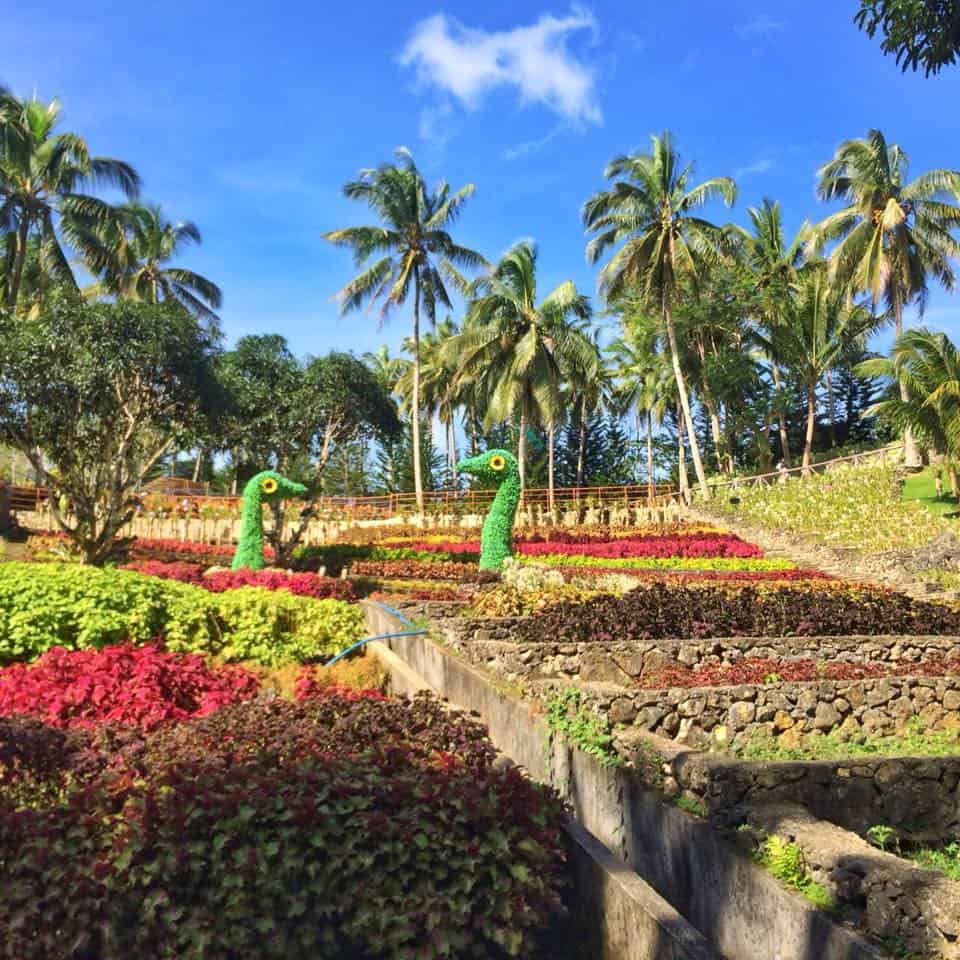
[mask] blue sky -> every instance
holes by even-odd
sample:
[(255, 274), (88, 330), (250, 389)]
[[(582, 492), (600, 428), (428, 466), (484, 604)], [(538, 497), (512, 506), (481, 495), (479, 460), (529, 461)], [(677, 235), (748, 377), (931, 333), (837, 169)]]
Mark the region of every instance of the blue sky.
[[(410, 323), (401, 311), (378, 333), (375, 314), (340, 319), (331, 297), (353, 273), (351, 257), (321, 240), (321, 231), (368, 220), (364, 207), (341, 198), (340, 188), (358, 169), (385, 161), (400, 143), (410, 148), (429, 178), (477, 185), (456, 235), (492, 259), (520, 237), (534, 237), (540, 245), (543, 293), (568, 276), (592, 295), (597, 271), (586, 265), (578, 208), (602, 184), (602, 168), (613, 155), (647, 145), (649, 134), (669, 127), (702, 176), (734, 175), (741, 191), (734, 210), (713, 215), (744, 223), (747, 207), (768, 196), (782, 200), (789, 230), (827, 211), (814, 197), (814, 172), (840, 141), (877, 126), (908, 150), (914, 174), (933, 166), (960, 167), (960, 67), (931, 79), (905, 74), (852, 24), (855, 1), (643, 0), (575, 5), (545, 2), (354, 4), (206, 2), (123, 5), (92, 0), (80, 6), (36, 0), (2, 15), (0, 78), (17, 91), (62, 99), (66, 127), (85, 134), (95, 152), (129, 159), (143, 175), (146, 199), (161, 203), (169, 217), (195, 220), (205, 244), (182, 261), (217, 281), (226, 293), (222, 317), (229, 339), (253, 332), (281, 332), (298, 353), (372, 349), (383, 340), (397, 348)], [(960, 337), (958, 298), (936, 291), (928, 308), (927, 322)]]

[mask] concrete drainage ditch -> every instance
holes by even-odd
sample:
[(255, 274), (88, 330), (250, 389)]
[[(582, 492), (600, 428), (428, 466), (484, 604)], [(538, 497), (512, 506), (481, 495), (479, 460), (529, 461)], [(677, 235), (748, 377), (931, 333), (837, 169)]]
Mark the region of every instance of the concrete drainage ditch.
[[(557, 737), (550, 739), (547, 725), (531, 703), (505, 690), (495, 677), (460, 659), (425, 636), (396, 637), (374, 652), (385, 660), (396, 692), (411, 692), (425, 686), (464, 710), (476, 712), (487, 725), (495, 746), (538, 780), (552, 784), (569, 800), (574, 816), (576, 894), (582, 911), (578, 942), (581, 956), (626, 960), (696, 960), (725, 957), (729, 960), (877, 960), (887, 954), (796, 893), (785, 888), (709, 822), (671, 805), (629, 765), (611, 768)], [(366, 603), (367, 627), (372, 634), (404, 630), (406, 623), (378, 603)]]

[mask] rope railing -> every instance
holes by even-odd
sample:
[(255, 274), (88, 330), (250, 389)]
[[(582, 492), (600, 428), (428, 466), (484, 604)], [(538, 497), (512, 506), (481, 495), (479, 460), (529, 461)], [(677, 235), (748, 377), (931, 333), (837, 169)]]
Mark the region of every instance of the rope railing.
[(902, 441), (885, 446), (803, 466), (784, 468), (765, 473), (743, 477), (735, 477), (721, 481), (709, 480), (708, 484), (712, 490), (733, 487), (738, 487), (777, 481), (794, 474), (805, 475), (823, 470), (837, 464), (846, 463), (857, 464), (870, 459), (886, 459), (887, 455), (901, 451), (903, 447)]
[[(677, 496), (673, 485), (668, 483), (557, 487), (551, 492), (548, 488), (527, 488), (523, 494), (523, 506), (563, 509), (585, 503), (603, 506), (661, 505)], [(318, 497), (317, 513), (336, 512), (359, 518), (386, 518), (402, 513), (414, 513), (417, 509), (416, 495), (411, 492), (367, 496), (331, 495)], [(423, 492), (425, 509), (434, 512), (473, 512), (485, 510), (496, 496), (496, 490), (445, 489)], [(241, 503), (240, 497), (225, 495), (178, 495), (153, 493), (144, 495), (148, 508), (151, 501), (162, 501), (164, 510), (176, 517), (177, 506), (184, 501), (201, 512), (208, 506), (219, 515), (239, 514)], [(39, 511), (50, 495), (46, 487), (18, 485), (7, 488), (11, 510), (16, 511)]]

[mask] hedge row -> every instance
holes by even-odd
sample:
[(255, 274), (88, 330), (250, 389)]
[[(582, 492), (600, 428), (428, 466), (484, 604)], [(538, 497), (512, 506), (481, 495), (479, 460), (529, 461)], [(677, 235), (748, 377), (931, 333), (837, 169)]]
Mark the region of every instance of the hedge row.
[(336, 697), (304, 703), (243, 704), (145, 736), (73, 731), (65, 735), (27, 723), (0, 722), (0, 781), (13, 769), (72, 777), (76, 787), (62, 804), (16, 811), (0, 801), (0, 957), (21, 960), (119, 959), (140, 956), (182, 960), (233, 960), (238, 957), (281, 958), (495, 958), (535, 956), (539, 935), (558, 906), (561, 880), (563, 808), (552, 793), (511, 769), (494, 769), (492, 748), (475, 721), (449, 714), (433, 701), (342, 700)]
[(141, 643), (161, 635), (171, 650), (214, 654), (226, 660), (255, 660), (270, 666), (320, 659), (335, 654), (363, 636), (363, 615), (357, 606), (333, 599), (317, 600), (257, 587), (246, 587), (217, 594), (192, 585), (118, 570), (98, 570), (72, 564), (7, 563), (0, 566), (0, 663), (33, 659), (55, 645), (69, 649), (97, 648), (127, 640)]

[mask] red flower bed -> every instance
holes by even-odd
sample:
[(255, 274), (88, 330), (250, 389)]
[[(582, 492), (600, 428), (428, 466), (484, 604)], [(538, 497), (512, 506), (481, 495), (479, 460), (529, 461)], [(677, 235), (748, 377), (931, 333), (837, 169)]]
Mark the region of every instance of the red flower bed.
[(60, 728), (93, 726), (106, 723), (152, 729), (168, 721), (179, 721), (208, 714), (225, 705), (254, 698), (260, 688), (257, 675), (239, 666), (212, 667), (201, 655), (169, 653), (156, 645), (115, 644), (100, 650), (69, 651), (55, 646), (32, 664), (16, 664), (0, 669), (0, 715), (24, 714)]
[(151, 576), (199, 585), (203, 585), (204, 564), (190, 563), (183, 561), (166, 562), (154, 560), (141, 560), (123, 564), (120, 568)]
[(379, 690), (373, 688), (359, 689), (338, 683), (324, 683), (322, 679), (322, 672), (325, 668), (306, 665), (298, 673), (294, 686), (294, 696), (297, 701), (334, 697), (346, 701), (371, 700), (388, 700), (387, 696)]
[[(145, 538), (138, 537), (131, 544), (129, 550), (130, 556), (135, 559), (164, 559), (185, 560), (210, 563), (232, 557), (236, 548), (232, 545), (216, 545), (171, 539)], [(264, 545), (264, 557), (272, 559), (274, 552), (272, 548)]]
[[(747, 558), (763, 556), (760, 549), (732, 534), (694, 533), (669, 535), (647, 535), (601, 540), (594, 540), (582, 535), (574, 540), (518, 539), (514, 545), (518, 553), (529, 556), (539, 556), (552, 554), (616, 558), (633, 557), (665, 558), (672, 557), (706, 558), (725, 557)], [(443, 553), (458, 559), (477, 556), (481, 548), (480, 541), (444, 542), (416, 541), (404, 545), (409, 549), (420, 552)]]
[(152, 561), (137, 561), (123, 565), (122, 568), (149, 575), (191, 583), (217, 593), (246, 586), (257, 586), (272, 590), (286, 590), (294, 594), (319, 599), (330, 598), (354, 602), (357, 598), (353, 586), (349, 581), (319, 576), (309, 573), (290, 573), (280, 570), (266, 570), (254, 571), (249, 569), (216, 571), (205, 575), (203, 565), (176, 561), (168, 563)]
[(689, 688), (784, 682), (804, 682), (825, 679), (845, 681), (900, 676), (921, 677), (939, 677), (960, 673), (960, 657), (935, 657), (915, 663), (857, 663), (838, 661), (820, 664), (811, 659), (796, 659), (744, 658), (729, 664), (709, 665), (693, 668), (678, 664), (663, 667), (654, 674), (641, 676), (637, 682), (641, 687), (655, 689), (671, 687)]
[(256, 586), (274, 590), (286, 590), (294, 594), (319, 599), (330, 598), (353, 602), (357, 598), (351, 581), (328, 577), (321, 577), (311, 573), (289, 573), (279, 570), (265, 570), (255, 571), (247, 569), (232, 571), (216, 571), (205, 576), (200, 585), (213, 592), (220, 592), (245, 586)]

